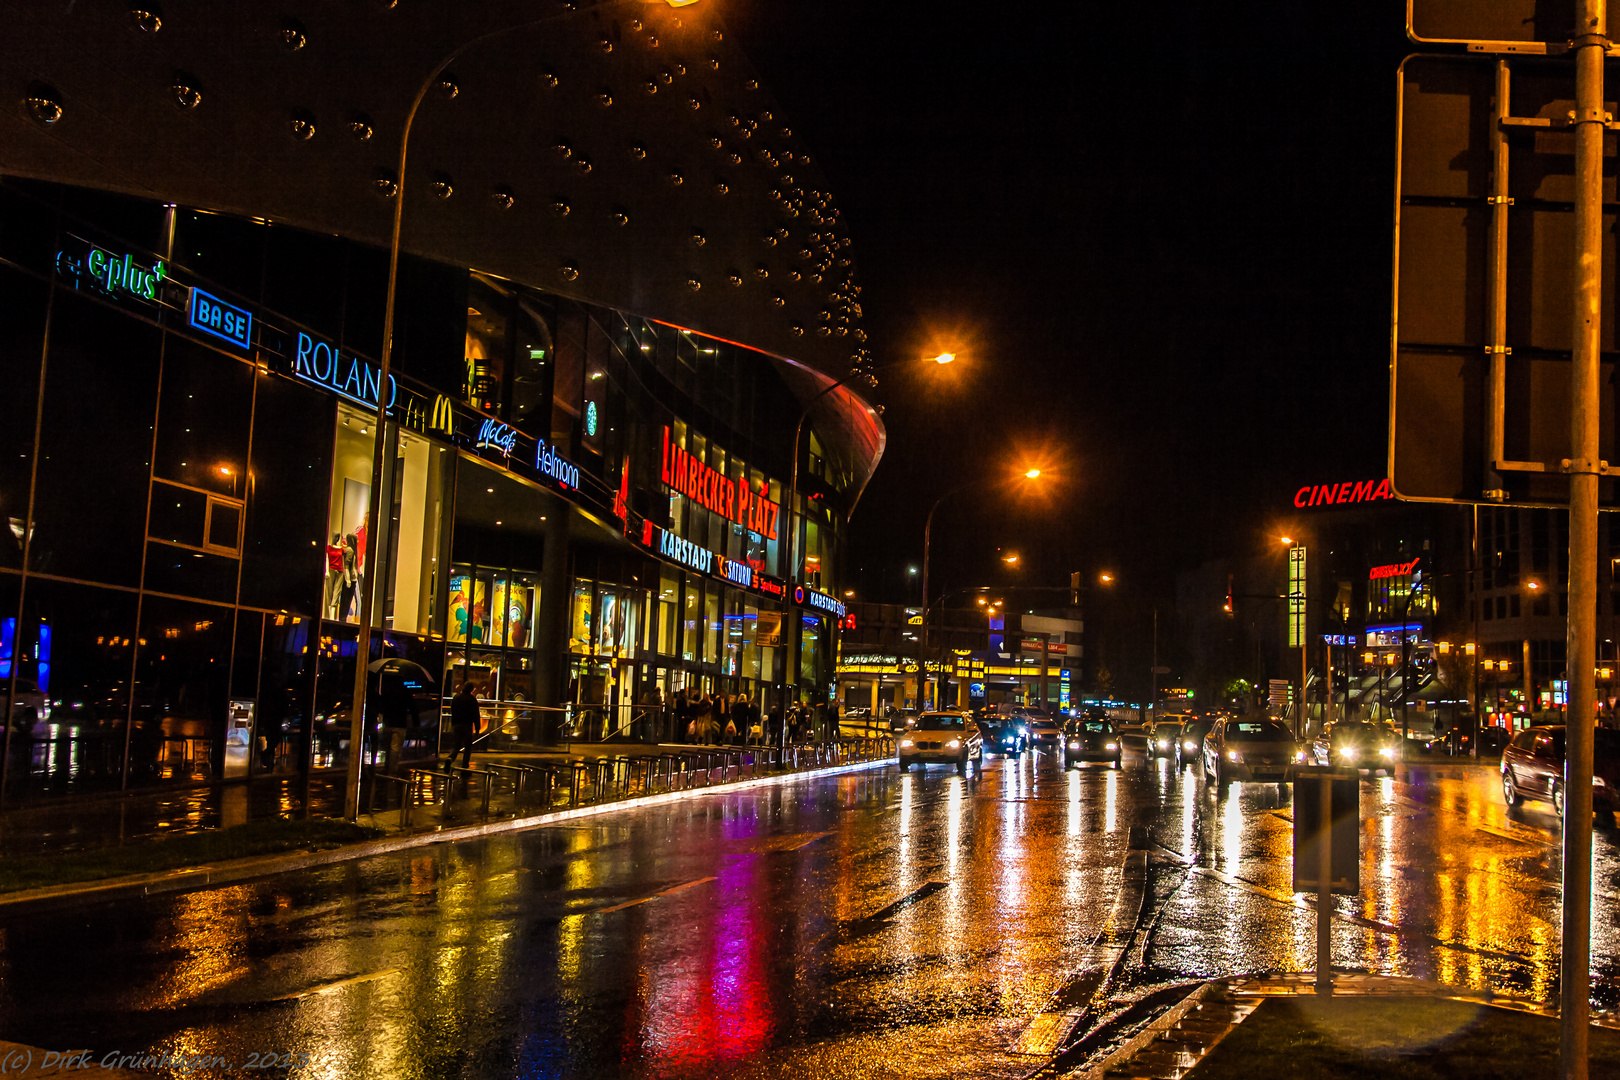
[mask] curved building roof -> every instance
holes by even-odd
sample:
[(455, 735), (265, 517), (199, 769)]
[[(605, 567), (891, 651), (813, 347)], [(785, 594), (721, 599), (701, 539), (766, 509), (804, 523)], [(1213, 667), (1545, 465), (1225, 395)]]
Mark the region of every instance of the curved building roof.
[[(771, 354), (790, 370), (801, 398), (867, 364), (849, 237), (811, 156), (721, 26), (717, 0), (678, 7), (642, 0), (581, 4), (526, 0), (293, 0), (282, 7), (167, 0), (156, 2), (9, 5), (8, 33), (0, 38), (0, 61), (14, 106), (0, 113), (0, 171), (276, 221), (387, 246), (398, 192), (404, 192), (404, 249), (735, 341)], [(862, 485), (884, 449), (877, 412), (854, 392), (840, 389), (838, 410)], [(401, 134), (416, 91), (448, 57), (414, 119), (403, 186), (397, 175)]]

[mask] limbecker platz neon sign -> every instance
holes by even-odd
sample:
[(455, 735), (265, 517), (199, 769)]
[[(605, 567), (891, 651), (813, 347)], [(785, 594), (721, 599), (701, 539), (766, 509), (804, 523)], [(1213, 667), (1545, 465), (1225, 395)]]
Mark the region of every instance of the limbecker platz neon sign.
[(763, 480), (758, 491), (754, 490), (746, 477), (730, 479), (671, 441), (671, 429), (667, 426), (663, 427), (661, 479), (663, 484), (711, 511), (742, 525), (751, 531), (773, 540), (778, 536), (779, 504), (766, 497), (767, 483)]
[(1299, 489), (1294, 496), (1293, 503), (1296, 508), (1303, 508), (1337, 504), (1358, 503), (1390, 500), (1394, 498), (1389, 479), (1357, 481), (1348, 481), (1337, 484), (1319, 485), (1308, 485)]

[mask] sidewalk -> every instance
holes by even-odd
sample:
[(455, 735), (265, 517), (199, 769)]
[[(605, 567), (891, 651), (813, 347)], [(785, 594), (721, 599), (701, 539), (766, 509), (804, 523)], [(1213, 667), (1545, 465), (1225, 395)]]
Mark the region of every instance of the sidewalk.
[[(363, 783), (360, 824), (382, 831), (382, 838), (336, 848), (237, 859), (230, 862), (0, 894), (0, 914), (13, 915), (66, 902), (99, 901), (211, 886), (448, 840), (473, 838), (585, 816), (809, 776), (875, 767), (892, 760), (892, 747), (877, 743), (793, 747), (783, 756), (756, 748), (621, 744), (580, 745), (540, 754), (474, 754), (474, 772), (445, 777), (442, 764), (428, 760), (406, 764), (410, 782)], [(94, 850), (281, 817), (332, 817), (342, 813), (344, 775), (335, 770), (314, 775), (306, 786), (297, 778), (280, 777), (12, 811), (0, 818), (0, 858)]]
[[(1319, 1006), (1324, 1002), (1381, 999), (1395, 1005), (1398, 1011), (1411, 1011), (1420, 1003), (1459, 1003), (1479, 1009), (1496, 1009), (1556, 1022), (1557, 1011), (1531, 1000), (1455, 987), (1417, 978), (1351, 973), (1335, 975), (1332, 999), (1316, 994), (1313, 973), (1231, 978), (1202, 983), (1103, 1059), (1085, 1067), (1060, 1073), (1064, 1080), (1178, 1080), (1192, 1072), (1266, 1001), (1291, 998)], [(1608, 1015), (1593, 1015), (1592, 1026), (1620, 1032), (1620, 1020)], [(1370, 1057), (1399, 1052), (1395, 1047), (1381, 1046), (1368, 1052)], [(1369, 1044), (1383, 1033), (1367, 1033)]]

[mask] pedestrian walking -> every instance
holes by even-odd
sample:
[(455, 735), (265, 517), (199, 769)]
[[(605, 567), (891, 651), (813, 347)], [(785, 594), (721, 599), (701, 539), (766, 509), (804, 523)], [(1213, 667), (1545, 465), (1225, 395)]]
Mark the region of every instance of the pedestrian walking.
[(739, 694), (732, 704), (730, 711), (730, 721), (727, 728), (731, 743), (738, 746), (744, 745), (750, 736), (752, 724), (747, 694)]
[(703, 744), (709, 744), (712, 740), (710, 728), (712, 722), (713, 704), (711, 700), (707, 695), (700, 692), (692, 706), (694, 741)]
[(397, 775), (403, 752), (408, 726), (418, 720), (418, 706), (414, 695), (405, 685), (402, 677), (384, 672), (380, 677), (381, 710), (384, 728), (382, 733), (385, 758), (384, 771), (390, 775)]
[(452, 700), (451, 711), (451, 722), (453, 739), (450, 761), (453, 765), (457, 753), (462, 753), (462, 768), (469, 768), (474, 735), (480, 719), (480, 708), (470, 680), (465, 680)]

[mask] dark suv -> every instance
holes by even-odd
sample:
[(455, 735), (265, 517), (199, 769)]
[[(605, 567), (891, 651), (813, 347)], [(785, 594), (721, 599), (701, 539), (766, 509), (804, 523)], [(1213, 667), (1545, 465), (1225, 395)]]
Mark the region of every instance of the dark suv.
[(1028, 745), (1029, 732), (1026, 718), (1014, 715), (988, 714), (978, 721), (978, 727), (983, 737), (985, 749), (990, 752), (1017, 758)]
[[(1503, 751), (1501, 763), (1502, 785), (1505, 800), (1509, 807), (1519, 806), (1526, 798), (1550, 801), (1561, 818), (1564, 813), (1565, 725), (1527, 727), (1515, 735)], [(1612, 814), (1620, 807), (1620, 731), (1597, 729), (1595, 733), (1592, 791), (1594, 812)]]
[(1061, 743), (1063, 750), (1063, 760), (1065, 771), (1080, 761), (1110, 761), (1114, 769), (1120, 769), (1122, 761), (1122, 742), (1112, 723), (1105, 719), (1080, 718), (1070, 720), (1065, 726)]

